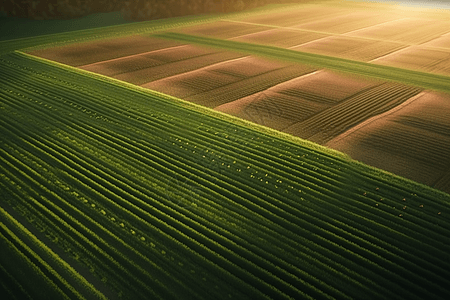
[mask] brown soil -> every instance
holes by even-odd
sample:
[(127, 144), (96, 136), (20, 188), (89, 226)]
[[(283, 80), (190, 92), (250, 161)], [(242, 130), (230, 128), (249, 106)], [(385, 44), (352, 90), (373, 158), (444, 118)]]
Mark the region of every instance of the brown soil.
[(205, 36), (223, 39), (226, 39), (239, 36), (258, 32), (262, 31), (267, 30), (267, 27), (251, 24), (240, 23), (223, 21), (219, 21), (211, 23), (202, 24), (180, 29), (175, 31), (187, 34)]
[(318, 31), (328, 32), (333, 33), (344, 33), (368, 27), (379, 24), (385, 22), (395, 20), (397, 16), (390, 14), (381, 14), (378, 12), (360, 11), (352, 13), (349, 9), (349, 12), (334, 17), (326, 18), (316, 21), (300, 25), (295, 27), (303, 29)]
[(278, 62), (252, 57), (244, 57), (246, 58), (227, 61), (209, 66), (190, 72), (148, 83), (142, 86), (175, 96), (195, 103), (214, 108), (225, 103), (231, 102), (267, 89), (279, 83), (296, 77), (311, 71), (313, 69), (308, 67)]
[(152, 67), (147, 68), (120, 74), (113, 76), (114, 78), (134, 84), (143, 86), (147, 88), (146, 84), (168, 77), (192, 71), (203, 67), (245, 56), (241, 54), (230, 52), (218, 52), (216, 53), (212, 53), (208, 55), (204, 55), (178, 61), (170, 62)]
[(431, 20), (415, 18), (404, 18), (369, 27), (345, 34), (350, 36), (359, 37), (372, 38), (389, 41), (393, 41), (405, 43), (418, 44), (430, 41), (450, 31), (450, 28), (446, 26), (446, 23), (440, 22), (435, 20)]
[(325, 104), (311, 101), (301, 98), (276, 93), (270, 89), (232, 102), (221, 105), (215, 108), (216, 110), (230, 114), (253, 122), (265, 126), (278, 130), (282, 130), (287, 127), (295, 123), (306, 119), (317, 112), (327, 108)]
[[(178, 62), (192, 61), (200, 58), (207, 62), (211, 57), (215, 57), (214, 63), (218, 59), (217, 54), (221, 55), (220, 50), (194, 46), (192, 45), (183, 45), (181, 46), (171, 47), (118, 58), (99, 62), (82, 66), (80, 68), (93, 72), (108, 76), (116, 76), (131, 73), (136, 73), (140, 74), (142, 70), (156, 69), (160, 66), (162, 67), (175, 64)], [(125, 80), (129, 82), (136, 82), (133, 80)], [(144, 77), (136, 78), (137, 79), (142, 80)], [(156, 76), (157, 72), (154, 73)]]
[(320, 144), (323, 144), (349, 129), (368, 119), (373, 116), (393, 108), (419, 93), (420, 89), (393, 83), (385, 83), (368, 88), (350, 97), (334, 105), (304, 121), (295, 124), (285, 129), (285, 132), (304, 138)]
[(39, 50), (30, 52), (30, 54), (69, 65), (74, 66), (80, 66), (113, 59), (142, 53), (181, 45), (179, 42), (142, 36), (130, 36), (126, 37), (104, 40), (81, 43), (59, 47)]
[(345, 75), (335, 72), (323, 70), (310, 76), (301, 77), (295, 80), (292, 80), (276, 87), (273, 91), (284, 94), (302, 97), (315, 98), (315, 101), (331, 104), (334, 104), (346, 98), (378, 83), (378, 81), (358, 78), (359, 76)]
[(444, 35), (435, 39), (423, 44), (423, 46), (437, 47), (446, 48), (450, 50), (450, 34), (445, 34), (447, 35)]
[(363, 61), (369, 61), (400, 49), (405, 46), (400, 43), (371, 40), (355, 38), (343, 36), (331, 36), (325, 38), (292, 48), (294, 50), (344, 58), (349, 59)]
[(425, 48), (420, 46), (412, 46), (378, 59), (373, 62), (379, 64), (415, 70), (437, 73), (445, 75), (450, 75), (450, 49), (446, 51), (445, 50)]
[(422, 183), (450, 192), (450, 156), (445, 154), (450, 153), (450, 100), (449, 95), (432, 92), (427, 92), (399, 109), (395, 109), (380, 116), (368, 120), (350, 132), (331, 140), (325, 145), (348, 154), (355, 159), (374, 166)]
[(329, 6), (313, 5), (303, 5), (301, 8), (278, 12), (253, 16), (247, 16), (239, 18), (239, 21), (268, 25), (277, 26), (295, 26), (306, 23), (324, 19), (339, 15), (347, 10), (341, 8)]
[(310, 32), (306, 32), (293, 29), (282, 29), (276, 28), (252, 34), (242, 36), (232, 39), (236, 41), (251, 43), (267, 45), (284, 48), (288, 48), (325, 37), (328, 35), (318, 33)]
[[(306, 122), (310, 125), (310, 131), (318, 129), (309, 135), (311, 136), (319, 132), (321, 127), (317, 122), (326, 122), (330, 119), (336, 119), (340, 116), (341, 118), (346, 119), (344, 115), (333, 113), (329, 116), (316, 120), (314, 116), (321, 116), (321, 113), (326, 112), (334, 106), (339, 107), (339, 103), (347, 99), (354, 99), (351, 97), (382, 83), (375, 80), (363, 80), (357, 77), (344, 75), (327, 71), (316, 71), (279, 84), (259, 93), (216, 107), (217, 110), (231, 114), (259, 124), (300, 136), (304, 133), (299, 131), (296, 124), (302, 124), (300, 128), (306, 128)], [(361, 102), (360, 98), (355, 98), (354, 102)], [(336, 126), (339, 120), (335, 120)], [(341, 127), (335, 126), (335, 130)], [(327, 88), (317, 88), (325, 86)]]

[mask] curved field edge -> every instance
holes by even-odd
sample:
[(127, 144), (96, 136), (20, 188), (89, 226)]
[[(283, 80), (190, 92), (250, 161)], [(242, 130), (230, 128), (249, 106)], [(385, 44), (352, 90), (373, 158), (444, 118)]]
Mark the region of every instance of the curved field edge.
[(130, 23), (124, 24), (107, 26), (52, 34), (44, 34), (36, 36), (0, 41), (0, 55), (6, 54), (13, 51), (25, 49), (29, 51), (67, 45), (76, 43), (114, 38), (132, 35), (140, 35), (153, 33), (179, 27), (185, 27), (203, 23), (213, 22), (225, 18), (232, 18), (265, 13), (268, 11), (275, 11), (286, 10), (293, 6), (299, 6), (299, 4), (281, 4), (277, 5), (273, 4), (241, 12), (209, 15), (195, 15)]
[(68, 71), (92, 78), (118, 86), (122, 86), (140, 93), (154, 95), (163, 100), (173, 103), (177, 103), (178, 105), (224, 121), (232, 123), (236, 125), (246, 127), (261, 133), (289, 141), (296, 144), (316, 150), (334, 157), (338, 157), (347, 160), (352, 159), (346, 154), (294, 136), (270, 128), (265, 126), (259, 125), (249, 121), (218, 111), (175, 97), (152, 90), (144, 88), (106, 76), (77, 68), (35, 56), (19, 51), (15, 51), (15, 54), (24, 57), (50, 65), (67, 70)]
[[(12, 54), (7, 56), (3, 73), (17, 79), (16, 83), (2, 80), (6, 106), (12, 106), (1, 122), (5, 133), (2, 160), (7, 166), (2, 168), (10, 179), (0, 185), (16, 194), (15, 200), (29, 207), (31, 198), (22, 198), (25, 192), (36, 198), (33, 205), (60, 224), (60, 235), (69, 238), (78, 233), (80, 243), (90, 247), (95, 244), (81, 239), (86, 234), (99, 246), (116, 258), (118, 268), (126, 258), (143, 260), (124, 248), (129, 241), (140, 253), (148, 253), (151, 236), (148, 225), (153, 224), (190, 248), (217, 264), (214, 270), (228, 270), (261, 292), (277, 299), (284, 295), (270, 288), (274, 286), (298, 299), (298, 291), (284, 284), (291, 283), (297, 288), (299, 281), (286, 273), (289, 261), (301, 269), (312, 264), (311, 272), (317, 270), (317, 263), (308, 257), (306, 266), (297, 259), (308, 240), (315, 241), (308, 253), (322, 261), (322, 266), (332, 265), (362, 284), (375, 280), (367, 290), (385, 295), (372, 298), (395, 298), (383, 291), (385, 287), (400, 298), (417, 299), (424, 295), (423, 284), (431, 294), (439, 281), (438, 294), (448, 293), (448, 253), (448, 209), (449, 197), (427, 198), (418, 186), (397, 188), (389, 182), (384, 183), (378, 178), (369, 178), (354, 170), (348, 161), (325, 156), (306, 147), (270, 138), (263, 134), (189, 110), (154, 95), (141, 93)], [(161, 178), (172, 174), (185, 175), (190, 183), (198, 182), (201, 188), (194, 191), (201, 200), (194, 211), (176, 204), (175, 198), (165, 196)], [(425, 205), (423, 210), (411, 198), (411, 213), (400, 219), (389, 206), (401, 202), (401, 197), (409, 197), (409, 193), (419, 194)], [(215, 169), (202, 165), (202, 155), (232, 165), (241, 168), (243, 172), (225, 167)], [(249, 172), (277, 184), (279, 178), (292, 192), (248, 178)], [(310, 276), (304, 277), (316, 287), (309, 295), (324, 299), (322, 284)], [(246, 238), (262, 248), (271, 245), (277, 247), (283, 240), (283, 251), (261, 251), (247, 243)], [(344, 295), (356, 297), (348, 279), (346, 287), (333, 283)], [(133, 263), (126, 268), (150, 278), (151, 274)], [(316, 273), (317, 278), (332, 284), (333, 276)], [(135, 108), (147, 105), (153, 101), (155, 108), (139, 112)], [(78, 195), (68, 196), (74, 190), (90, 200), (84, 205)], [(12, 180), (18, 180), (25, 191), (14, 190)], [(213, 156), (206, 151), (194, 156), (192, 149), (219, 152)], [(241, 142), (246, 140), (245, 134), (262, 142), (246, 139), (252, 147), (247, 147)], [(240, 264), (247, 272), (258, 271), (256, 277), (249, 273), (237, 272)], [(95, 160), (105, 153), (112, 162)], [(326, 294), (343, 300), (332, 288)], [(160, 287), (161, 296), (169, 296), (171, 291)], [(91, 110), (101, 115), (101, 119), (91, 118)], [(229, 222), (215, 220), (215, 215), (225, 217)], [(162, 268), (166, 248), (157, 265)], [(279, 271), (279, 257), (287, 260)], [(72, 175), (61, 177), (61, 167)], [(135, 172), (147, 178), (129, 178)], [(126, 234), (117, 223), (125, 221)], [(341, 261), (349, 270), (342, 269), (335, 261)], [(101, 228), (102, 238), (92, 234)], [(123, 258), (117, 256), (115, 251), (128, 254)], [(292, 252), (293, 257), (281, 254), (285, 251)], [(52, 128), (58, 130), (58, 135), (50, 134)], [(116, 239), (108, 238), (108, 233), (117, 235)], [(163, 118), (158, 121), (149, 111)], [(257, 241), (261, 235), (269, 241)], [(277, 157), (284, 149), (285, 158)], [(385, 198), (384, 202), (377, 202), (379, 196)], [(176, 185), (176, 189), (192, 186)], [(276, 276), (270, 276), (265, 270), (271, 271)], [(199, 247), (198, 242), (203, 243), (207, 248)], [(50, 188), (59, 192), (51, 195)], [(263, 262), (263, 270), (256, 266)], [(424, 211), (430, 205), (430, 214)], [(315, 249), (324, 255), (317, 256)]]
[(73, 67), (49, 60), (18, 51), (13, 54), (26, 59), (29, 59), (84, 76), (91, 78), (117, 86), (121, 86), (142, 94), (153, 95), (166, 102), (180, 106), (189, 110), (193, 110), (203, 114), (229, 123), (247, 128), (263, 134), (287, 141), (320, 153), (327, 156), (340, 160), (359, 173), (370, 178), (378, 180), (388, 184), (393, 184), (397, 186), (409, 187), (411, 189), (416, 190), (418, 186), (421, 194), (431, 197), (442, 197), (447, 198), (449, 194), (417, 182), (378, 168), (373, 167), (352, 159), (350, 156), (344, 153), (301, 138), (285, 133), (224, 113), (175, 97), (155, 91), (144, 88), (122, 81), (106, 76)]
[(270, 46), (262, 45), (203, 37), (173, 32), (164, 32), (162, 33), (154, 34), (155, 37), (170, 39), (190, 43), (220, 48), (243, 53), (256, 55), (315, 66), (363, 76), (371, 78), (375, 78), (392, 81), (439, 91), (450, 93), (450, 76), (440, 75), (409, 70), (387, 66), (378, 65), (362, 62), (328, 56), (297, 51)]

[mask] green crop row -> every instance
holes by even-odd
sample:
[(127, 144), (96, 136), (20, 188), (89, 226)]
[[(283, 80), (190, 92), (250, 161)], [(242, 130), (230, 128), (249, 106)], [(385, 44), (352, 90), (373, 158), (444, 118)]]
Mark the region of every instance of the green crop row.
[[(47, 235), (40, 240), (59, 249), (73, 247), (85, 264), (62, 257), (77, 270), (92, 269), (93, 285), (97, 289), (139, 299), (151, 294), (155, 298), (176, 298), (186, 294), (201, 300), (212, 295), (216, 298), (356, 298), (366, 295), (376, 298), (444, 298), (448, 291), (448, 253), (450, 242), (446, 234), (449, 195), (434, 193), (431, 189), (409, 183), (403, 187), (399, 178), (392, 186), (387, 175), (380, 176), (375, 172), (351, 161), (343, 155), (308, 147), (308, 143), (297, 143), (269, 133), (264, 134), (217, 114), (204, 114), (179, 100), (152, 92), (100, 80), (93, 75), (15, 53), (2, 57), (0, 64), (0, 114), (2, 190), (11, 199), (4, 204), (24, 212), (25, 217), (40, 219), (29, 226), (42, 225)], [(394, 205), (411, 192), (419, 195), (424, 204), (443, 213), (439, 215), (422, 214), (419, 208), (411, 209), (411, 214), (399, 217)]]

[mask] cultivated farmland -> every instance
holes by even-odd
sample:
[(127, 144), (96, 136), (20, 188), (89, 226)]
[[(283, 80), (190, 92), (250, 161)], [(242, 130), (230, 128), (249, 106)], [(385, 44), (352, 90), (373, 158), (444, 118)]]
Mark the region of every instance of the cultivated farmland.
[[(440, 28), (442, 13), (397, 10), (384, 14), (387, 5), (323, 2), (316, 4), (287, 5), (216, 17), (203, 16), (130, 24), (55, 36), (6, 42), (0, 56), (0, 291), (9, 299), (435, 299), (447, 299), (450, 294), (450, 199), (449, 152), (449, 78), (430, 68), (428, 73), (381, 64), (382, 58), (419, 47), (445, 47), (446, 29)], [(416, 41), (411, 31), (376, 34), (373, 29), (409, 19), (422, 20), (434, 34), (428, 41), (419, 28)], [(318, 53), (328, 41), (336, 44), (335, 52)], [(343, 49), (338, 45), (350, 40), (356, 42)], [(352, 159), (383, 167), (379, 170)], [(366, 28), (357, 13), (368, 19)], [(299, 48), (315, 44), (308, 52)]]
[(450, 112), (449, 95), (427, 92), (418, 95), (388, 113), (372, 118), (331, 141), (326, 145), (349, 154), (356, 159), (367, 162), (372, 165), (444, 190), (450, 190), (449, 171), (449, 157), (443, 154), (450, 145), (449, 135), (450, 123), (448, 116)]
[[(186, 108), (174, 99), (121, 86), (18, 54), (2, 57), (2, 78), (17, 78), (14, 85), (2, 81), (2, 193), (5, 200), (2, 204), (2, 240), (12, 254), (20, 248), (24, 266), (43, 270), (45, 282), (58, 294), (74, 297), (79, 290), (83, 297), (103, 297), (146, 298), (150, 293), (156, 298), (175, 298), (188, 295), (198, 298), (222, 297), (247, 298), (346, 298), (369, 294), (376, 298), (402, 296), (412, 299), (428, 296), (443, 297), (447, 294), (447, 263), (449, 196), (356, 164), (340, 154), (287, 141), (272, 134), (266, 134)], [(22, 276), (8, 266), (7, 275), (13, 279)], [(85, 273), (95, 284), (94, 288), (83, 280)], [(43, 292), (38, 285), (31, 285), (33, 293)], [(65, 270), (64, 262), (75, 267)], [(14, 284), (20, 290), (24, 282)]]

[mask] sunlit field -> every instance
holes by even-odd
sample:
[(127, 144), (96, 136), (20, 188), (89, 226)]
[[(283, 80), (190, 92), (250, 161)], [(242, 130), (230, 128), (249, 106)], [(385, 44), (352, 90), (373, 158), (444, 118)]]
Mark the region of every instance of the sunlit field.
[(450, 29), (450, 10), (388, 3), (345, 1), (313, 1), (294, 4), (270, 5), (242, 12), (162, 19), (2, 41), (0, 47), (0, 293), (8, 299), (446, 299), (450, 297)]

